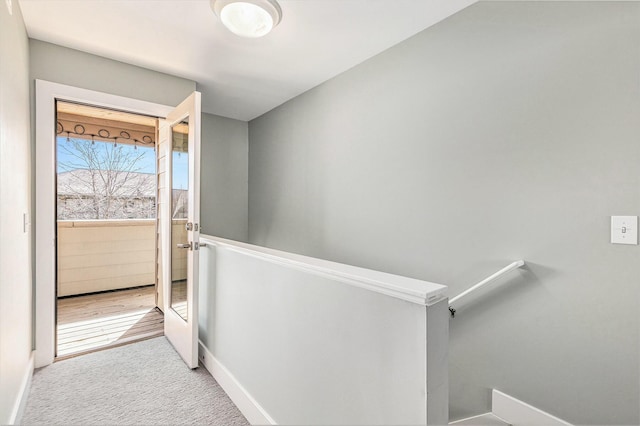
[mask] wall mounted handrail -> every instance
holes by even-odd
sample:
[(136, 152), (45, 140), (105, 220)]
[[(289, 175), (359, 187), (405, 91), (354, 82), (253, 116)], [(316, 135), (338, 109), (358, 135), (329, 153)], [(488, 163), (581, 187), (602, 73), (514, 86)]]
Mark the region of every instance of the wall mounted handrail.
[(511, 271), (519, 268), (525, 265), (524, 259), (512, 262), (512, 263), (486, 278), (449, 300), (449, 309), (453, 318), (454, 318), (456, 310), (451, 306), (456, 302), (462, 298), (482, 287), (493, 281), (503, 275)]

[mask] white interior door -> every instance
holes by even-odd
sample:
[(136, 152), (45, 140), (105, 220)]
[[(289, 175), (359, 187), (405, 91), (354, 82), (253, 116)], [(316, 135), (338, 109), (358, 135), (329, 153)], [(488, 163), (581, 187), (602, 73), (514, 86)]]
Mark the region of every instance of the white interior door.
[(159, 200), (162, 249), (161, 253), (163, 274), (164, 328), (165, 335), (189, 367), (196, 368), (198, 364), (198, 294), (199, 212), (200, 137), (201, 99), (199, 92), (194, 92), (169, 114), (164, 122), (160, 122), (159, 135), (159, 149), (165, 149), (166, 181), (164, 195)]

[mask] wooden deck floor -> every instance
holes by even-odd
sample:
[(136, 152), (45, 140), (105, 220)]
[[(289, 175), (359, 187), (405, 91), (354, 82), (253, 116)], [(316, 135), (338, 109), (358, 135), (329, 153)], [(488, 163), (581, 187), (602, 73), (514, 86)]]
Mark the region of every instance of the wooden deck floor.
[(157, 309), (155, 303), (155, 286), (138, 288), (58, 299), (57, 324), (57, 359), (62, 359), (81, 354), (163, 335), (164, 319), (162, 312)]

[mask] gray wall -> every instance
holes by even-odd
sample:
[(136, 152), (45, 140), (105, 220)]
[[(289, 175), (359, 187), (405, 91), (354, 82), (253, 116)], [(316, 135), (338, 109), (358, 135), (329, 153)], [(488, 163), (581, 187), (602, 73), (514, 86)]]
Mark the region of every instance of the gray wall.
[(31, 39), (29, 44), (31, 65), (31, 78), (44, 80), (73, 86), (172, 106), (177, 105), (187, 96), (196, 89), (196, 82), (94, 55), (76, 50), (37, 40)]
[[(201, 172), (201, 233), (239, 241), (246, 242), (248, 238), (248, 122), (202, 113)], [(199, 301), (199, 338), (210, 351), (214, 352), (215, 348), (213, 344), (216, 332), (213, 321), (216, 299), (211, 297), (214, 293), (210, 283), (204, 275), (200, 280)], [(207, 258), (201, 258), (201, 264), (205, 263)], [(201, 256), (207, 255), (203, 250)]]
[(248, 238), (248, 124), (245, 122), (204, 113), (202, 117), (201, 176), (201, 224), (203, 233), (234, 240), (246, 242)]
[(31, 215), (31, 170), (29, 108), (29, 67), (28, 40), (18, 1), (14, 1), (11, 15), (4, 1), (0, 6), (0, 201), (0, 424), (6, 424), (13, 420), (14, 408), (19, 399), (22, 381), (29, 371), (30, 359), (32, 348), (32, 317), (31, 246), (30, 229), (23, 229), (23, 214)]
[(529, 266), (500, 281), (506, 286), (475, 298), (450, 324), (450, 406), (451, 420), (490, 411), (490, 388), (496, 388), (575, 424), (638, 424), (639, 416), (638, 282), (640, 274), (640, 247), (609, 244), (609, 215), (640, 215), (640, 54), (640, 5), (635, 2), (481, 2), (249, 123), (249, 242), (450, 285), (451, 296), (516, 259), (524, 258)]

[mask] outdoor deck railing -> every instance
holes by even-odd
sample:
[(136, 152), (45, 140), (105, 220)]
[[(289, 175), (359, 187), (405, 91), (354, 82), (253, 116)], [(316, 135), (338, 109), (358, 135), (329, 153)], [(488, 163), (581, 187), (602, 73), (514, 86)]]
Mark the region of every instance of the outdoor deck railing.
[[(155, 244), (156, 226), (156, 219), (133, 219), (129, 220), (98, 220), (58, 221), (57, 248), (57, 291), (59, 297), (154, 284), (156, 272), (156, 248)], [(181, 237), (177, 234), (185, 232), (182, 224), (175, 224), (172, 231), (174, 238)], [(183, 270), (173, 272), (178, 274), (186, 272)]]

